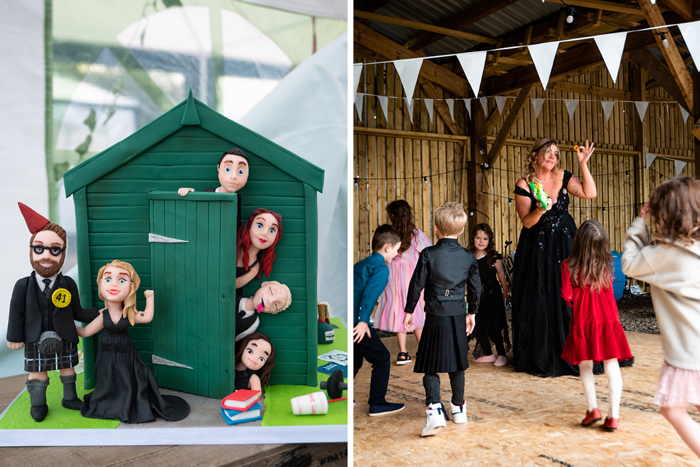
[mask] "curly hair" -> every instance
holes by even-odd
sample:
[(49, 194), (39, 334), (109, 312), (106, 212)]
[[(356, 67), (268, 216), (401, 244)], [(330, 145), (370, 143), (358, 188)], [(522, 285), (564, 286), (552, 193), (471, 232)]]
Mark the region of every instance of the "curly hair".
[[(254, 340), (262, 340), (268, 342), (271, 348), (271, 352), (269, 356), (261, 369), (254, 371), (260, 379), (262, 388), (268, 385), (270, 374), (274, 368), (275, 348), (269, 337), (267, 335), (257, 332), (253, 332), (243, 338), (240, 342), (236, 343), (235, 362), (240, 362), (244, 351), (248, 344), (250, 342)], [(239, 390), (244, 388), (235, 388)]]
[(571, 254), (568, 259), (568, 267), (573, 287), (581, 287), (590, 286), (591, 290), (608, 289), (612, 288), (613, 261), (608, 234), (602, 224), (593, 219), (589, 219), (580, 226), (575, 235)]
[(401, 238), (401, 246), (398, 251), (400, 254), (409, 249), (413, 238), (416, 234), (416, 227), (413, 222), (413, 217), (410, 205), (404, 200), (396, 200), (389, 204), (386, 208), (391, 223)]
[[(528, 151), (527, 162), (523, 172), (523, 177), (527, 183), (535, 183), (537, 161), (537, 157), (541, 154), (546, 154), (547, 150), (553, 145), (559, 146), (554, 140), (549, 138), (544, 138), (534, 143)], [(559, 152), (556, 153), (557, 163), (553, 170), (553, 174), (556, 175), (558, 171), (558, 165), (561, 159)]]
[(487, 263), (492, 269), (497, 259), (500, 259), (500, 254), (495, 249), (494, 234), (490, 226), (486, 223), (479, 223), (472, 229), (467, 249), (467, 250), (474, 254), (476, 253), (476, 247), (474, 243), (474, 239), (479, 231), (483, 231), (490, 238), (486, 249)]
[(656, 236), (663, 241), (672, 242), (679, 241), (689, 245), (700, 239), (700, 181), (689, 177), (676, 177), (659, 185), (654, 192), (649, 203), (649, 211), (656, 221), (657, 229)]
[(123, 317), (127, 318), (133, 327), (135, 323), (135, 316), (137, 312), (136, 305), (136, 292), (140, 285), (140, 278), (131, 264), (120, 260), (115, 260), (99, 269), (97, 278), (98, 290), (98, 297), (104, 301), (105, 307), (109, 306), (107, 300), (102, 296), (100, 284), (105, 270), (107, 267), (112, 266), (126, 270), (129, 274), (131, 282), (130, 291), (123, 304)]

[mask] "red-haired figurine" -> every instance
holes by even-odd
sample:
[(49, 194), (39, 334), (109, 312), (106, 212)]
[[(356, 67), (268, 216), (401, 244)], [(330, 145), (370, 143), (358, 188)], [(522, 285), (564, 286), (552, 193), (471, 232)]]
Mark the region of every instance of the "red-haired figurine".
[(237, 236), (236, 290), (240, 289), (254, 278), (261, 279), (263, 271), (269, 279), (275, 256), (275, 247), (282, 236), (282, 219), (281, 214), (261, 208), (254, 211), (246, 223), (239, 228)]

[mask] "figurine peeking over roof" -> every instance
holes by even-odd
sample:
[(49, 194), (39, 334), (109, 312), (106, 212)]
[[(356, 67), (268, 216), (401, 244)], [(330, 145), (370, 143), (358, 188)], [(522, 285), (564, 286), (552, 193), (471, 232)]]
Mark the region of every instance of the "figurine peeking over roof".
[(260, 287), (251, 298), (242, 298), (239, 302), (239, 306), (235, 320), (236, 331), (235, 341), (239, 341), (248, 335), (256, 331), (259, 325), (259, 320), (258, 313), (264, 312), (274, 314), (278, 313), (286, 309), (291, 305), (292, 297), (289, 288), (285, 285), (275, 281), (268, 281), (262, 283)]
[[(248, 179), (249, 169), (248, 157), (242, 149), (234, 147), (226, 150), (220, 158), (217, 164), (218, 177), (220, 185), (218, 188), (206, 188), (202, 191), (208, 192), (227, 193), (235, 193), (245, 186)], [(195, 192), (194, 188), (180, 188), (177, 193), (181, 196), (185, 196), (190, 192)]]
[(282, 219), (281, 214), (261, 208), (254, 211), (245, 225), (240, 227), (237, 234), (236, 262), (236, 284), (237, 294), (240, 294), (240, 289), (254, 278), (261, 279), (263, 271), (269, 279), (275, 256), (275, 247), (282, 237)]
[(20, 279), (15, 285), (10, 303), (9, 318), (7, 334), (8, 348), (16, 350), (24, 348), (24, 370), (28, 372), (27, 387), (31, 404), (30, 415), (39, 423), (47, 416), (46, 390), (49, 384), (48, 371), (58, 370), (63, 388), (62, 406), (72, 410), (80, 410), (83, 404), (77, 396), (75, 384), (76, 378), (74, 367), (78, 364), (78, 335), (73, 321), (89, 322), (99, 315), (96, 308), (82, 309), (78, 289), (72, 278), (62, 275), (60, 271), (64, 262), (67, 243), (65, 230), (60, 226), (51, 222), (22, 203), (18, 203), (32, 236), (29, 242), (29, 255), (33, 271), (30, 276)]

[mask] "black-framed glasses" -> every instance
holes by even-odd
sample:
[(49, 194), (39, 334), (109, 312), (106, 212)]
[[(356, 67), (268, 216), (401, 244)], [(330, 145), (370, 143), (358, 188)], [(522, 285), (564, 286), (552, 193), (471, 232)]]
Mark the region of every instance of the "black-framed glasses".
[(40, 245), (30, 245), (30, 248), (32, 248), (35, 254), (39, 255), (43, 254), (44, 250), (49, 250), (51, 255), (57, 257), (61, 255), (61, 253), (65, 251), (65, 247), (52, 246), (50, 247), (38, 244)]

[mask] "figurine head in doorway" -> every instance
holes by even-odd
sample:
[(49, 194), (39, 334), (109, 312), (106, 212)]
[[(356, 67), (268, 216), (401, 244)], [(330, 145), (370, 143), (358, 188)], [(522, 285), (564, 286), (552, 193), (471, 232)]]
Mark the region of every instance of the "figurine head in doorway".
[(135, 323), (135, 316), (137, 312), (136, 305), (136, 292), (140, 285), (140, 278), (130, 263), (124, 262), (119, 260), (115, 260), (99, 269), (97, 278), (98, 290), (98, 297), (104, 301), (105, 307), (109, 307), (109, 302), (119, 302), (123, 303), (123, 316), (128, 319), (132, 327)]
[(249, 384), (250, 389), (259, 389), (255, 383), (253, 376), (259, 377), (259, 387), (263, 387), (268, 385), (270, 374), (274, 367), (275, 348), (270, 339), (267, 335), (258, 332), (254, 332), (244, 337), (236, 346), (235, 361), (237, 371), (252, 370), (254, 373)]
[[(275, 248), (283, 235), (282, 216), (275, 212), (260, 208), (253, 212), (246, 223), (239, 228), (237, 235), (237, 266), (243, 266), (247, 272), (251, 268), (255, 268), (257, 272), (249, 275), (247, 282), (253, 279), (253, 274), (257, 280), (261, 278), (263, 272), (269, 278), (275, 257)], [(244, 286), (237, 280), (236, 288)]]

